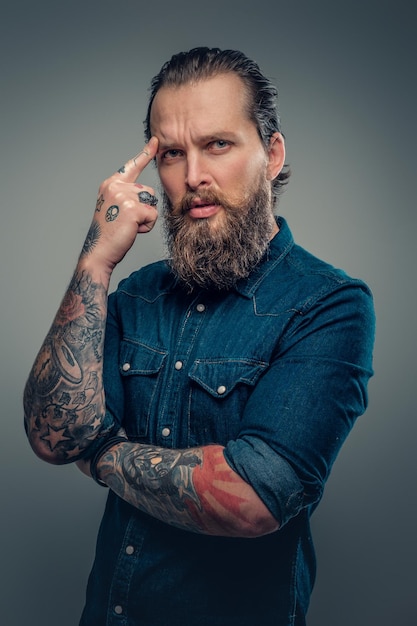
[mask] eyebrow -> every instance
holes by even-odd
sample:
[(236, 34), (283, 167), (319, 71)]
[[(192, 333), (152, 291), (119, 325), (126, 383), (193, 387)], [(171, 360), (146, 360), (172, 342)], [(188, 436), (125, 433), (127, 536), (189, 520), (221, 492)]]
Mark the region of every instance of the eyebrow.
[[(204, 144), (217, 139), (222, 139), (234, 141), (237, 139), (237, 135), (235, 132), (227, 130), (218, 130), (220, 131), (210, 133), (206, 135), (203, 135), (198, 138), (198, 143)], [(165, 151), (171, 149), (178, 149), (179, 144), (174, 142), (167, 142), (159, 141), (158, 151)]]

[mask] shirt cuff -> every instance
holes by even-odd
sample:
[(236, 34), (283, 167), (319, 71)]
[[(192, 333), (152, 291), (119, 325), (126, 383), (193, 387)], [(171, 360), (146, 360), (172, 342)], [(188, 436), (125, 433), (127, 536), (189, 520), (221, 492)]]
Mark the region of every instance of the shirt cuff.
[(257, 437), (245, 436), (227, 444), (224, 451), (225, 459), (230, 466), (245, 482), (249, 483), (282, 527), (288, 520), (297, 515), (303, 506), (304, 497), (302, 484), (293, 469), (284, 458), (272, 450), (270, 446)]

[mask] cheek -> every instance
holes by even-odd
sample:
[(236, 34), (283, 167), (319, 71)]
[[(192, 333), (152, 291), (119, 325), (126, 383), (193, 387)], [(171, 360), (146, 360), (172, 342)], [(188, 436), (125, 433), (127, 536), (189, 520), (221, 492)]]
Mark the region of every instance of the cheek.
[(158, 172), (161, 184), (164, 190), (171, 201), (175, 200), (175, 198), (181, 194), (181, 190), (180, 177), (178, 172), (174, 173), (172, 170), (175, 168), (171, 168), (171, 170), (167, 170), (163, 168), (162, 171), (159, 168)]
[(246, 197), (247, 193), (252, 191), (254, 187), (258, 186), (259, 182), (266, 173), (266, 168), (265, 159), (255, 158), (246, 158), (230, 167), (225, 169), (219, 174), (220, 178), (223, 182), (223, 186), (229, 190)]
[(221, 169), (224, 177), (229, 177), (233, 182), (238, 181), (241, 183), (246, 181), (250, 184), (253, 180), (258, 179), (261, 172), (266, 170), (266, 159), (264, 153), (259, 151), (254, 151), (253, 153), (245, 154), (238, 160), (233, 163), (230, 163), (229, 167)]

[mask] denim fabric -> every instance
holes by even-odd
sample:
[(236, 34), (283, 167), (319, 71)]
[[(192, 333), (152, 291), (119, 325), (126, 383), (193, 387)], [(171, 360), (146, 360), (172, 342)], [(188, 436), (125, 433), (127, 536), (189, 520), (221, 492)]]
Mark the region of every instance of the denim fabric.
[(320, 498), (333, 463), (356, 418), (367, 408), (367, 382), (372, 373), (374, 317), (371, 293), (365, 284), (322, 262), (295, 244), (284, 218), (279, 218), (280, 232), (275, 236), (265, 257), (250, 277), (228, 293), (203, 292), (188, 294), (181, 289), (164, 261), (145, 267), (124, 280), (110, 297), (105, 356), (105, 383), (108, 418), (124, 426), (130, 440), (178, 449), (215, 443), (225, 446), (225, 459), (254, 489), (282, 526), (278, 532), (254, 540), (209, 537), (178, 530), (142, 514), (110, 493), (99, 533), (95, 563), (89, 581), (82, 626), (209, 626), (302, 626), (315, 576), (315, 559), (308, 521)]

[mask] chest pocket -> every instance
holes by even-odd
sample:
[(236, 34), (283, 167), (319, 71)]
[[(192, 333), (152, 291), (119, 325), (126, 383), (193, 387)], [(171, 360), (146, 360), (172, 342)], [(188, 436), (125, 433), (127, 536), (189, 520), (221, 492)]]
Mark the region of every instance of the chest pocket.
[(159, 377), (167, 352), (141, 343), (124, 339), (121, 343), (119, 369), (124, 384), (125, 410), (125, 416), (124, 425), (129, 438), (139, 438), (147, 436), (149, 428), (149, 421), (153, 403), (155, 399)]
[(189, 373), (190, 381), (190, 386), (188, 412), (190, 440), (190, 445), (206, 445), (210, 443), (226, 444), (229, 440), (237, 437), (242, 426), (242, 417), (246, 403), (259, 378), (268, 366), (268, 363), (250, 359), (210, 359), (205, 360), (196, 360)]

